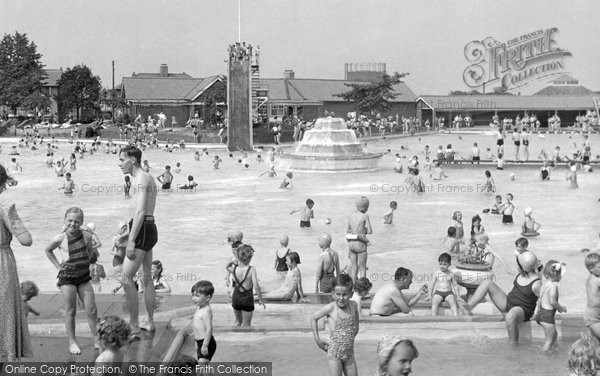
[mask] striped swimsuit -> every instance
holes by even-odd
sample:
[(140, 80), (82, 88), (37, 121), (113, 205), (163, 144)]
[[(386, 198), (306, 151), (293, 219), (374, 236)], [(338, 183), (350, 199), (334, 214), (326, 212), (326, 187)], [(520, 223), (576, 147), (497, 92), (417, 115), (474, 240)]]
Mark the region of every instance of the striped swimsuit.
[(65, 234), (68, 241), (68, 251), (69, 259), (62, 264), (58, 274), (58, 286), (69, 285), (79, 286), (91, 280), (89, 267), (90, 263), (88, 249), (83, 234), (80, 230), (79, 233), (73, 237), (71, 237), (67, 234)]

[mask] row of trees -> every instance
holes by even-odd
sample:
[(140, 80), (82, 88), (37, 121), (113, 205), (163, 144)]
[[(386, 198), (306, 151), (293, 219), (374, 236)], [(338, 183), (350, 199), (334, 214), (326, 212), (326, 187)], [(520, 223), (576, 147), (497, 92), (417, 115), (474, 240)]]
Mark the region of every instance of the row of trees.
[[(43, 90), (44, 83), (47, 78), (41, 59), (42, 55), (37, 52), (37, 47), (26, 35), (15, 31), (15, 35), (5, 34), (0, 42), (0, 105), (5, 105), (15, 114), (20, 109), (33, 112), (37, 110), (44, 110), (50, 106), (50, 92)], [(113, 103), (112, 91), (102, 90), (100, 78), (94, 75), (86, 65), (79, 65), (64, 71), (58, 82), (58, 92), (55, 97), (60, 107), (66, 111), (76, 110), (78, 121), (83, 112), (94, 115), (98, 115), (101, 103)]]

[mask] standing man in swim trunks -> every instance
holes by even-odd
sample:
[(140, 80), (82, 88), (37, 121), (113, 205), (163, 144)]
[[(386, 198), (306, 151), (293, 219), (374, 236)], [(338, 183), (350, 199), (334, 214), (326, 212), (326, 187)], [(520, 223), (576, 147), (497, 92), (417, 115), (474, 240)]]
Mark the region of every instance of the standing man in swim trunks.
[(155, 330), (153, 318), (155, 299), (155, 291), (151, 274), (153, 255), (152, 250), (158, 239), (158, 235), (153, 215), (155, 209), (157, 189), (153, 177), (142, 169), (141, 163), (142, 153), (140, 149), (132, 146), (126, 146), (119, 155), (121, 171), (125, 174), (130, 174), (132, 178), (132, 190), (133, 194), (132, 207), (133, 215), (129, 224), (130, 232), (126, 248), (126, 256), (123, 267), (123, 285), (127, 301), (128, 310), (130, 314), (130, 326), (134, 335), (140, 333), (138, 295), (133, 278), (141, 266), (143, 271), (142, 279), (145, 303), (147, 312), (147, 321), (143, 329), (151, 331)]

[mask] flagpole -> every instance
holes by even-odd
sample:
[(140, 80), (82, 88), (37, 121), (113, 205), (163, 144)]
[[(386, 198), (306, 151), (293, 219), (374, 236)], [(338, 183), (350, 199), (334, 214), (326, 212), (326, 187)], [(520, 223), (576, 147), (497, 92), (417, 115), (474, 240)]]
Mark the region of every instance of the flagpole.
[(241, 0), (238, 0), (238, 42), (241, 43)]

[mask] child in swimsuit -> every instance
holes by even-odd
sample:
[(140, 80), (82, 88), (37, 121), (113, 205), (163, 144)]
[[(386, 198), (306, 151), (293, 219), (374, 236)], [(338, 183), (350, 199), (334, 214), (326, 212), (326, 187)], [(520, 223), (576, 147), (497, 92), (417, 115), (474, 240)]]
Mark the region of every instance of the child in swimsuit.
[(500, 204), (502, 205), (498, 208), (502, 210), (503, 217), (501, 222), (506, 225), (511, 225), (514, 223), (512, 214), (513, 214), (515, 208), (516, 208), (514, 204), (512, 203), (513, 197), (512, 193), (508, 193), (506, 197), (507, 202)]
[(330, 234), (324, 232), (319, 236), (318, 243), (322, 253), (319, 256), (316, 277), (315, 293), (328, 293), (332, 291), (332, 287), (331, 284), (333, 279), (340, 274), (339, 256), (338, 253), (330, 248), (332, 241)]
[(565, 264), (554, 260), (550, 260), (546, 264), (543, 270), (543, 274), (546, 280), (542, 286), (538, 303), (538, 309), (536, 317), (536, 322), (544, 328), (545, 336), (545, 341), (541, 351), (550, 351), (557, 339), (557, 334), (555, 322), (555, 315), (557, 311), (560, 313), (567, 313), (566, 307), (559, 304), (558, 299), (559, 298), (558, 285), (565, 271)]
[(293, 175), (291, 172), (287, 172), (286, 175), (286, 177), (282, 182), (279, 187), (279, 189), (284, 189), (293, 188), (292, 181)]
[(580, 338), (571, 345), (568, 362), (569, 369), (572, 373), (568, 376), (579, 376), (596, 375), (600, 361), (600, 354), (597, 349), (597, 344), (591, 336), (587, 333), (582, 333)]
[(443, 241), (444, 249), (448, 252), (452, 254), (453, 253), (459, 253), (460, 251), (460, 243), (458, 239), (456, 239), (456, 229), (454, 226), (450, 226), (447, 230), (447, 234)]
[(27, 310), (27, 314), (30, 312), (39, 317), (39, 312), (33, 309), (28, 303), (31, 299), (39, 294), (39, 290), (37, 286), (34, 282), (30, 281), (25, 281), (20, 283), (20, 287), (22, 299), (25, 305)]
[(475, 215), (472, 219), (471, 232), (470, 231), (471, 238), (479, 234), (483, 234), (485, 233), (485, 229), (484, 228), (481, 224), (481, 218), (479, 215)]
[(483, 192), (488, 193), (492, 193), (496, 191), (495, 183), (489, 170), (486, 170), (485, 173), (486, 178), (486, 182), (484, 187)]
[(366, 213), (370, 204), (368, 198), (363, 196), (358, 199), (355, 204), (357, 210), (348, 216), (347, 233), (346, 238), (349, 245), (349, 253), (352, 265), (351, 266), (350, 275), (355, 281), (358, 278), (366, 276), (367, 248), (369, 241), (366, 235), (372, 233), (372, 229), (368, 215)]
[(538, 229), (542, 226), (534, 220), (532, 216), (532, 209), (528, 206), (524, 211), (524, 221), (522, 227), (522, 236), (534, 236), (539, 235)]
[(584, 321), (597, 345), (600, 343), (600, 254), (594, 252), (587, 255), (585, 259), (585, 265), (590, 274), (586, 282), (586, 290), (587, 300), (586, 309), (584, 313)]
[[(72, 195), (74, 192), (75, 184), (73, 180), (71, 178), (71, 174), (72, 173), (68, 172), (65, 175), (65, 181), (62, 187), (59, 187), (58, 190), (64, 190), (64, 194), (67, 195)], [(59, 163), (61, 162), (56, 162)]]
[(549, 181), (550, 179), (550, 169), (548, 165), (548, 162), (544, 160), (543, 165), (543, 166), (540, 171), (540, 177), (542, 181)]
[(306, 206), (300, 209), (294, 210), (290, 212), (290, 215), (292, 215), (299, 211), (301, 212), (300, 225), (301, 228), (307, 228), (311, 227), (311, 224), (310, 219), (314, 218), (314, 210), (313, 212), (314, 201), (310, 198), (306, 200)]
[(171, 289), (169, 284), (167, 280), (163, 275), (163, 266), (160, 260), (153, 260), (151, 268), (151, 274), (156, 294), (165, 293), (170, 293)]
[(464, 236), (464, 230), (462, 220), (462, 213), (459, 211), (455, 211), (452, 218), (454, 221), (453, 225), (456, 229), (456, 235), (455, 237), (460, 241), (462, 241)]
[[(82, 354), (77, 343), (74, 330), (69, 329), (75, 327), (76, 303), (78, 295), (83, 300), (91, 332), (96, 334), (96, 306), (93, 288), (91, 284), (90, 267), (90, 256), (93, 252), (91, 235), (86, 231), (82, 231), (80, 227), (83, 223), (84, 219), (83, 211), (75, 206), (66, 210), (64, 224), (65, 230), (54, 238), (46, 248), (45, 252), (49, 260), (58, 269), (58, 286), (61, 290), (66, 306), (66, 323), (69, 340), (69, 352), (75, 355)], [(68, 255), (68, 259), (60, 263), (54, 254), (54, 250), (59, 247)]]
[(577, 168), (575, 162), (571, 162), (570, 165), (570, 172), (566, 175), (566, 180), (570, 181), (570, 188), (574, 189), (578, 188), (577, 177)]
[(213, 321), (212, 323), (213, 314), (210, 302), (215, 290), (211, 282), (205, 280), (195, 283), (191, 290), (192, 296), (192, 300), (198, 308), (194, 313), (192, 326), (193, 332), (197, 347), (197, 359), (199, 363), (206, 363), (211, 361), (216, 351), (217, 345), (213, 335)]
[(249, 265), (254, 253), (253, 248), (249, 245), (241, 245), (237, 250), (237, 255), (239, 261), (237, 265), (232, 261), (226, 267), (227, 271), (232, 274), (234, 280), (232, 297), (232, 305), (235, 315), (235, 326), (251, 326), (252, 317), (255, 306), (254, 301), (253, 290), (257, 294), (259, 304), (266, 308), (262, 299), (262, 295), (258, 281), (256, 270)]
[(302, 284), (302, 279), (298, 264), (300, 264), (300, 258), (298, 252), (290, 252), (286, 257), (286, 263), (289, 270), (286, 275), (284, 283), (279, 289), (263, 294), (263, 300), (280, 301), (292, 301), (295, 293), (297, 295), (296, 302), (306, 302)]
[[(310, 319), (313, 335), (318, 347), (327, 352), (329, 371), (329, 376), (354, 375), (358, 375), (357, 367), (354, 356), (354, 340), (359, 330), (358, 307), (356, 303), (350, 299), (353, 293), (353, 283), (351, 278), (345, 274), (341, 274), (332, 281), (333, 290), (332, 294), (334, 302), (330, 303), (313, 314)], [(330, 327), (330, 338), (329, 343), (319, 337), (318, 320), (326, 316)]]
[(104, 350), (95, 360), (95, 367), (117, 366), (117, 367), (121, 366), (125, 358), (128, 341), (131, 334), (131, 329), (128, 323), (116, 316), (106, 316), (100, 320), (98, 324), (97, 337), (100, 344)]
[(396, 201), (391, 201), (390, 204), (390, 211), (386, 214), (385, 214), (383, 218), (384, 220), (384, 224), (393, 224), (393, 214), (396, 209), (397, 211), (397, 206), (398, 206)]
[(458, 310), (457, 301), (460, 297), (458, 290), (457, 280), (455, 274), (449, 270), (452, 258), (450, 254), (446, 253), (442, 253), (438, 259), (440, 270), (436, 272), (430, 288), (430, 295), (428, 300), (432, 301), (431, 311), (433, 316), (437, 316), (439, 307), (442, 302), (446, 300), (450, 306), (453, 315), (458, 316)]
[(280, 244), (280, 248), (276, 252), (276, 256), (275, 260), (274, 267), (277, 273), (281, 277), (285, 277), (286, 273), (287, 275), (288, 267), (286, 261), (286, 257), (290, 254), (290, 250), (288, 247), (289, 242), (289, 238), (286, 234), (279, 239)]

